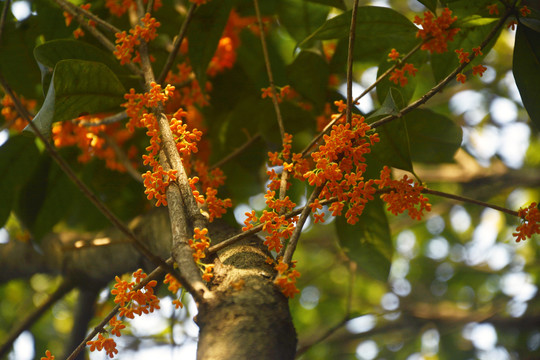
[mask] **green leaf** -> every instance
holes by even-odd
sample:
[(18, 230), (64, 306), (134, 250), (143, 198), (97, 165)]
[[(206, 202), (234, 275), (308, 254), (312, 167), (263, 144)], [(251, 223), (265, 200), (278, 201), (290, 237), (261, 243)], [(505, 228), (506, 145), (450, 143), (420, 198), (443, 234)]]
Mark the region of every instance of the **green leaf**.
[(302, 51), (296, 58), (292, 64), (287, 68), (291, 86), (305, 98), (310, 101), (322, 111), (326, 98), (326, 91), (329, 75), (328, 63), (320, 56), (310, 51)]
[(308, 36), (324, 23), (328, 15), (330, 8), (326, 6), (301, 0), (280, 0), (278, 4), (278, 17), (280, 22), (287, 30), (293, 39), (299, 42)]
[(47, 154), (43, 154), (40, 158), (39, 166), (37, 166), (31, 179), (22, 189), (15, 208), (17, 216), (30, 231), (33, 235), (34, 239), (39, 242), (43, 236), (51, 231), (53, 226), (61, 220), (63, 216), (68, 213), (72, 203), (74, 189), (73, 185), (67, 177), (57, 165), (53, 163), (51, 159)]
[(127, 77), (127, 72), (110, 53), (105, 52), (98, 48), (85, 42), (65, 39), (50, 41), (38, 46), (34, 50), (34, 56), (41, 71), (43, 89), (48, 90), (52, 76), (52, 73), (57, 63), (62, 60), (73, 59), (83, 60), (97, 62), (104, 64), (116, 74), (125, 74), (124, 77)]
[(97, 62), (78, 60), (63, 60), (58, 62), (55, 67), (49, 89), (43, 105), (33, 121), (43, 134), (50, 134), (52, 122), (69, 120), (84, 114), (90, 114), (102, 112), (114, 112), (120, 110), (120, 104), (124, 102), (125, 89), (116, 76), (106, 65)]
[(381, 281), (386, 282), (390, 271), (393, 248), (389, 226), (383, 202), (379, 199), (374, 199), (366, 204), (365, 208), (357, 223), (353, 225), (348, 224), (343, 216), (336, 218), (336, 229), (340, 245), (346, 251), (348, 256), (357, 263), (359, 267), (369, 275)]
[(517, 29), (515, 40), (513, 59), (513, 71), (516, 83), (520, 93), (524, 106), (527, 111), (532, 122), (536, 129), (540, 131), (540, 103), (538, 100), (538, 94), (540, 94), (540, 33), (520, 25)]
[(428, 109), (415, 109), (404, 116), (409, 137), (410, 154), (413, 161), (433, 164), (453, 162), (454, 156), (461, 145), (462, 139), (462, 129), (449, 118), (443, 115), (434, 112)]
[(435, 13), (436, 13), (437, 5), (437, 0), (417, 0), (421, 3), (428, 9), (432, 12)]
[(346, 10), (345, 0), (307, 0), (308, 2), (317, 3), (334, 7), (342, 10)]
[(22, 95), (28, 98), (35, 98), (40, 95), (36, 86), (39, 82), (40, 74), (33, 58), (32, 52), (35, 41), (36, 33), (36, 26), (31, 22), (25, 22), (16, 28), (14, 24), (8, 21), (2, 34), (0, 57), (0, 72), (7, 82), (17, 94)]
[[(400, 51), (406, 51), (413, 47), (418, 41), (415, 36), (418, 28), (404, 16), (396, 11), (388, 8), (370, 6), (358, 7), (357, 18), (357, 22), (355, 32), (355, 59), (363, 61), (379, 61), (391, 48), (395, 48)], [(328, 20), (318, 29), (299, 44), (301, 48), (308, 47), (312, 40), (323, 40), (347, 38), (349, 34), (352, 10), (351, 10)]]
[[(380, 141), (372, 147), (372, 156), (381, 164), (413, 172), (413, 168), (411, 158), (409, 147), (409, 138), (404, 118), (397, 118), (375, 129), (379, 135)], [(390, 90), (381, 108), (367, 118), (367, 123), (372, 123), (376, 120), (386, 115), (397, 115), (399, 108), (396, 103), (402, 104), (403, 102), (401, 95), (395, 88)]]
[[(237, 55), (237, 61), (253, 84), (258, 92), (261, 88), (269, 87), (269, 82), (264, 60), (260, 39), (251, 32), (247, 30), (243, 30), (240, 35), (242, 46), (238, 48)], [(267, 42), (268, 54), (274, 78), (274, 81), (277, 86), (283, 86), (289, 83), (286, 73), (286, 68), (283, 59), (274, 45), (271, 38), (267, 38)]]
[(207, 75), (206, 73), (208, 65), (214, 55), (228, 19), (231, 10), (236, 1), (234, 0), (223, 0), (219, 1), (212, 1), (197, 8), (191, 21), (188, 28), (187, 35), (189, 46), (188, 50), (190, 61), (202, 90), (206, 81)]
[(2, 175), (0, 178), (0, 200), (2, 205), (0, 207), (0, 227), (4, 226), (10, 214), (15, 196), (23, 185), (26, 183), (32, 174), (38, 162), (39, 156), (39, 152), (35, 144), (34, 137), (25, 135), (17, 135), (9, 138), (0, 148), (0, 172)]

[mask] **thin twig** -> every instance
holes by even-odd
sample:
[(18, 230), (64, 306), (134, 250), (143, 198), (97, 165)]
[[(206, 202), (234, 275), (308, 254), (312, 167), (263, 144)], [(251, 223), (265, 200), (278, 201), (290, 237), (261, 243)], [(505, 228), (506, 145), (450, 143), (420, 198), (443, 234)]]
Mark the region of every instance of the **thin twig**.
[(106, 117), (99, 121), (91, 122), (82, 122), (81, 124), (86, 127), (92, 127), (97, 126), (106, 125), (122, 121), (128, 118), (127, 113), (124, 111), (119, 112), (119, 113)]
[[(411, 111), (424, 104), (435, 95), (442, 90), (442, 88), (455, 79), (456, 75), (469, 65), (476, 56), (474, 52), (468, 56), (469, 61), (461, 64), (444, 79), (437, 84), (419, 99), (399, 111), (398, 114), (393, 115), (389, 115), (371, 124), (371, 128), (376, 128), (385, 124), (397, 118), (400, 118)], [(487, 44), (493, 39), (499, 30), (504, 24), (507, 19), (513, 12), (513, 8), (509, 8), (482, 42), (480, 45), (480, 49), (484, 49)]]
[(293, 233), (289, 241), (283, 256), (283, 263), (290, 264), (299, 239), (300, 237), (303, 226), (309, 215), (311, 211), (311, 207), (309, 205), (313, 203), (318, 197), (324, 186), (324, 185), (319, 186), (314, 189), (302, 211)]
[[(314, 137), (301, 153), (304, 158), (311, 150), (320, 140), (332, 127), (336, 123), (343, 117), (343, 113), (342, 113), (334, 119), (324, 127), (322, 131)], [(374, 83), (369, 86), (358, 96), (354, 100), (355, 104), (372, 90), (383, 80), (395, 69), (400, 65), (397, 63), (392, 66), (388, 69), (376, 79)], [(425, 41), (418, 44), (401, 59), (400, 62), (401, 64), (409, 58), (421, 48)]]
[(7, 354), (13, 343), (23, 331), (28, 329), (53, 305), (59, 300), (61, 299), (75, 287), (75, 283), (69, 280), (64, 280), (56, 290), (39, 306), (31, 312), (13, 329), (0, 347), (0, 358)]
[(278, 124), (282, 140), (284, 139), (285, 133), (282, 116), (280, 110), (277, 95), (276, 87), (275, 85), (268, 52), (266, 41), (264, 34), (263, 24), (260, 12), (258, 0), (253, 0), (254, 2), (255, 11), (260, 32), (261, 43), (262, 47), (264, 60), (269, 81), (272, 93), (272, 100), (276, 114)]
[(257, 133), (251, 137), (243, 144), (239, 147), (234, 150), (228, 155), (209, 167), (209, 171), (210, 170), (223, 166), (226, 163), (234, 158), (243, 152), (257, 140), (262, 136), (258, 133)]
[(358, 0), (354, 0), (352, 11), (351, 22), (349, 34), (348, 52), (347, 65), (347, 97), (346, 120), (347, 123), (351, 123), (352, 119), (352, 108), (353, 104), (352, 91), (353, 63), (354, 41), (355, 41), (356, 25), (358, 2)]
[[(86, 337), (71, 354), (66, 360), (71, 360), (75, 359), (78, 355), (86, 346), (87, 342), (94, 338), (97, 334), (103, 332), (104, 328), (113, 317), (117, 314), (120, 309), (120, 304), (117, 304), (109, 313)], [(130, 291), (136, 291), (142, 288), (151, 281), (159, 278), (164, 275), (167, 271), (160, 266), (155, 269), (135, 287)], [(168, 258), (166, 262), (171, 268), (173, 263), (172, 258)]]
[(142, 174), (135, 169), (126, 154), (110, 136), (103, 132), (99, 134), (105, 139), (106, 143), (114, 152), (116, 156), (119, 161), (124, 167), (126, 171), (132, 178), (138, 182), (143, 183)]
[(190, 22), (192, 18), (197, 5), (192, 3), (188, 11), (177, 36), (175, 38), (174, 42), (173, 47), (161, 72), (157, 81), (158, 84), (165, 85), (164, 82), (167, 75), (169, 71), (170, 71), (178, 53), (182, 42), (186, 35), (187, 29)]
[(11, 4), (11, 0), (6, 0), (3, 7), (2, 12), (0, 19), (0, 45), (5, 25), (6, 17), (7, 19), (7, 14), (10, 8)]
[(81, 14), (85, 17), (99, 25), (105, 30), (109, 31), (113, 34), (122, 32), (121, 31), (121, 30), (115, 27), (115, 26), (108, 22), (100, 18), (89, 11), (81, 7), (75, 5), (69, 2), (64, 3), (76, 12)]
[(518, 212), (496, 205), (466, 197), (447, 193), (435, 190), (424, 188), (422, 191), (422, 193), (435, 195), (446, 198), (456, 200), (461, 202), (475, 204), (487, 208), (491, 208), (507, 214), (514, 216), (519, 217)]
[[(112, 53), (116, 50), (116, 46), (98, 30), (94, 27), (89, 25), (82, 14), (78, 12), (74, 9), (74, 6), (65, 0), (54, 0), (63, 10), (67, 12), (71, 15), (78, 21), (80, 25), (85, 31), (89, 33), (97, 39), (106, 49)], [(131, 63), (125, 64), (131, 72), (136, 75), (141, 75), (141, 71), (138, 67)]]

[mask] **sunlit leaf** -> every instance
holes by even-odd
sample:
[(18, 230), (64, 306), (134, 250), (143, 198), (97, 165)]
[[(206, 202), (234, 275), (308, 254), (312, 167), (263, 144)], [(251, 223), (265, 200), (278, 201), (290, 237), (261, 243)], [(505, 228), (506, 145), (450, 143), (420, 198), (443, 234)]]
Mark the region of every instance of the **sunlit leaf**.
[(34, 48), (34, 55), (42, 74), (42, 83), (44, 90), (48, 90), (53, 71), (57, 63), (62, 60), (73, 59), (91, 61), (105, 64), (110, 69), (119, 76), (127, 77), (126, 71), (112, 55), (92, 45), (79, 41), (64, 39), (60, 39), (47, 42)]
[(114, 112), (120, 110), (120, 104), (125, 101), (123, 96), (126, 91), (116, 76), (106, 65), (97, 62), (78, 60), (62, 60), (56, 64), (44, 104), (33, 121), (43, 134), (49, 134), (53, 122), (69, 120), (85, 114), (89, 114), (101, 112)]
[[(403, 15), (392, 9), (380, 7), (368, 6), (358, 7), (355, 43), (355, 58), (364, 61), (379, 61), (385, 54), (389, 50), (393, 47), (401, 51), (410, 50), (418, 41), (415, 36), (417, 30), (416, 26)], [(348, 37), (350, 26), (352, 12), (348, 11), (344, 13), (328, 20), (318, 29), (299, 44), (300, 47), (309, 46), (312, 40), (320, 40), (339, 39)]]
[(436, 13), (437, 5), (437, 0), (417, 0), (421, 3), (428, 9), (432, 12), (435, 13)]
[(298, 42), (304, 39), (322, 25), (325, 21), (329, 13), (330, 7), (315, 3), (302, 0), (282, 0), (278, 2), (278, 8), (277, 8), (279, 20), (287, 30), (293, 39), (294, 39)]

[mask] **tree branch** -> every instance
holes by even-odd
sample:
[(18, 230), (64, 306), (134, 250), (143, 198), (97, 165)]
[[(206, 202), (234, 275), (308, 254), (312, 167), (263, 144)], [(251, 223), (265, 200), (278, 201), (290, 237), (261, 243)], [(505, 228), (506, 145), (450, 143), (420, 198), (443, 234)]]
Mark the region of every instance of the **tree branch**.
[(185, 37), (187, 30), (187, 28), (192, 18), (197, 5), (192, 3), (188, 11), (177, 36), (176, 36), (173, 44), (173, 48), (170, 53), (164, 66), (156, 82), (163, 86), (166, 77), (168, 73), (171, 69), (180, 48), (182, 42)]
[(355, 36), (358, 2), (358, 0), (354, 0), (352, 11), (351, 21), (349, 35), (348, 51), (347, 66), (347, 97), (346, 120), (347, 123), (351, 123), (352, 119), (352, 108), (353, 104), (352, 89), (353, 65), (353, 57)]
[(11, 331), (5, 341), (0, 347), (0, 358), (6, 355), (11, 348), (13, 343), (23, 331), (28, 329), (53, 305), (59, 300), (61, 299), (68, 293), (75, 288), (75, 283), (70, 280), (64, 280), (54, 292), (39, 306), (30, 313), (13, 329)]
[[(371, 128), (376, 128), (385, 124), (397, 118), (400, 118), (409, 112), (424, 104), (447, 85), (450, 81), (454, 80), (457, 74), (461, 72), (464, 68), (468, 66), (471, 61), (476, 58), (476, 54), (473, 52), (468, 57), (469, 61), (461, 64), (444, 79), (437, 84), (419, 99), (402, 109), (395, 115), (389, 115), (371, 124)], [(513, 7), (508, 9), (498, 22), (482, 42), (480, 45), (480, 49), (484, 49), (487, 44), (492, 40), (508, 18), (513, 12)]]

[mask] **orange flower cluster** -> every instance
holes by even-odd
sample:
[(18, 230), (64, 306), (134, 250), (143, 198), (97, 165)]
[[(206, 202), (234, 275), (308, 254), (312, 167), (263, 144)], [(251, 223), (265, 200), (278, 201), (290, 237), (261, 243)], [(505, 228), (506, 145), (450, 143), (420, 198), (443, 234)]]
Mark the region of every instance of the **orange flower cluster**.
[[(172, 293), (176, 295), (182, 288), (181, 284), (177, 281), (175, 277), (170, 274), (166, 274), (164, 279), (163, 282), (164, 284), (168, 284), (168, 290)], [(172, 302), (175, 306), (176, 309), (181, 308), (184, 306), (180, 299), (177, 299), (172, 301)]]
[(353, 115), (351, 123), (342, 122), (333, 126), (330, 134), (323, 137), (325, 143), (320, 145), (317, 151), (311, 154), (312, 158), (315, 163), (315, 168), (305, 173), (304, 176), (311, 185), (324, 186), (319, 199), (337, 197), (338, 201), (334, 202), (329, 208), (333, 216), (341, 215), (346, 203), (349, 207), (345, 215), (349, 224), (356, 224), (368, 200), (372, 200), (374, 191), (373, 180), (364, 181), (363, 174), (366, 169), (365, 159), (364, 155), (371, 151), (371, 146), (380, 140), (377, 133), (369, 134), (370, 126), (364, 123), (364, 118), (358, 115)]
[(407, 85), (408, 81), (407, 76), (406, 78), (405, 73), (407, 73), (411, 76), (415, 76), (418, 69), (415, 68), (413, 64), (407, 63), (406, 63), (400, 68), (396, 68), (390, 75), (389, 80), (394, 82), (395, 84), (399, 83), (401, 87), (403, 87)]
[(374, 180), (381, 190), (386, 187), (390, 188), (389, 192), (381, 195), (381, 199), (388, 204), (388, 210), (395, 215), (397, 215), (407, 210), (409, 215), (412, 219), (421, 220), (424, 213), (424, 211), (431, 211), (431, 204), (428, 203), (429, 200), (421, 194), (423, 187), (417, 183), (415, 183), (405, 175), (401, 180), (395, 180), (391, 179), (391, 171), (389, 167), (385, 166), (381, 172), (381, 176), (380, 180)]
[(124, 316), (128, 318), (133, 319), (135, 315), (147, 314), (152, 312), (157, 309), (160, 309), (159, 300), (154, 294), (154, 288), (157, 284), (157, 281), (153, 280), (148, 282), (145, 286), (137, 290), (133, 288), (148, 276), (140, 268), (132, 274), (135, 281), (129, 282), (121, 279), (117, 276), (115, 277), (116, 283), (113, 290), (111, 290), (111, 294), (115, 296), (114, 302), (120, 305), (120, 317)]
[[(69, 27), (73, 19), (73, 16), (69, 13), (65, 11), (64, 10), (63, 15), (65, 17), (65, 21), (66, 27)], [(85, 35), (84, 31), (79, 27), (77, 29), (73, 31), (73, 36), (77, 39)], [(84, 4), (80, 5), (81, 8), (88, 11), (90, 10), (91, 5), (89, 2), (88, 4)], [(88, 20), (88, 25), (94, 27), (95, 27), (96, 23), (92, 20)]]
[(197, 5), (201, 5), (205, 4), (211, 0), (188, 0), (191, 2)]
[(55, 356), (53, 355), (52, 354), (49, 350), (46, 350), (45, 355), (46, 355), (45, 357), (41, 357), (40, 360), (55, 360)]
[[(169, 72), (166, 78), (166, 83), (179, 84), (171, 96), (172, 103), (182, 106), (188, 107), (196, 105), (202, 107), (208, 105), (208, 97), (203, 93), (199, 83), (195, 77), (191, 66), (186, 62), (177, 65), (178, 74)], [(211, 83), (207, 82), (205, 85), (206, 92), (211, 91)], [(183, 43), (187, 44), (187, 40)]]
[[(113, 53), (122, 65), (133, 62), (140, 62), (140, 54), (134, 48), (140, 44), (141, 39), (147, 42), (149, 42), (157, 37), (157, 29), (161, 24), (148, 13), (146, 13), (144, 17), (140, 19), (143, 25), (144, 26), (137, 25), (133, 28), (129, 30), (129, 35), (124, 31), (115, 34), (116, 40), (116, 49)], [(131, 58), (135, 52), (135, 58)]]
[[(209, 221), (211, 222), (216, 218), (220, 218), (226, 213), (226, 209), (232, 207), (232, 203), (231, 199), (221, 199), (217, 197), (217, 188), (224, 184), (225, 176), (220, 168), (215, 168), (210, 171), (208, 169), (208, 165), (201, 161), (197, 160), (194, 163), (194, 170), (198, 175), (189, 180), (194, 195), (199, 203), (205, 203), (209, 216)], [(203, 197), (197, 189), (195, 184), (200, 181), (200, 186), (206, 194), (206, 198)]]
[(294, 262), (290, 269), (288, 264), (282, 262), (281, 258), (275, 266), (275, 268), (278, 272), (278, 275), (274, 281), (275, 284), (278, 285), (284, 295), (289, 298), (294, 298), (295, 295), (300, 292), (296, 286), (296, 282), (301, 274), (294, 268), (295, 266)]
[(538, 204), (534, 202), (527, 207), (518, 211), (518, 216), (522, 219), (522, 223), (518, 226), (513, 234), (516, 238), (516, 242), (529, 238), (534, 234), (540, 234), (540, 212), (538, 208)]
[(392, 48), (390, 53), (388, 55), (389, 58), (394, 61), (398, 59), (400, 55), (400, 53), (395, 50), (397, 49), (393, 48)]
[(459, 73), (456, 75), (456, 79), (457, 81), (463, 83), (461, 84), (465, 83), (467, 78), (466, 75), (462, 73)]
[(458, 54), (459, 62), (462, 63), (469, 63), (470, 61), (469, 57), (470, 53), (463, 50), (463, 48), (459, 49), (457, 49), (454, 51)]
[[(137, 9), (136, 0), (105, 0), (105, 7), (109, 9), (110, 13), (115, 16), (120, 17), (127, 12), (129, 8)], [(153, 9), (155, 11), (162, 7), (162, 0), (154, 0)], [(144, 4), (147, 4), (148, 0), (143, 0)]]
[(415, 16), (414, 23), (423, 27), (417, 33), (417, 37), (427, 40), (420, 49), (429, 51), (431, 53), (435, 52), (439, 53), (443, 53), (447, 51), (447, 43), (453, 40), (454, 36), (459, 32), (460, 28), (449, 28), (457, 20), (457, 16), (451, 17), (452, 11), (447, 8), (445, 8), (439, 17), (435, 18), (433, 13), (428, 11), (424, 12), (424, 17), (422, 20), (419, 16)]
[[(129, 94), (125, 94), (126, 103), (122, 104), (126, 109), (129, 120), (126, 126), (131, 132), (136, 127), (147, 127), (147, 136), (150, 136), (150, 145), (145, 149), (150, 153), (147, 155), (143, 155), (143, 164), (148, 165), (152, 167), (152, 171), (148, 171), (143, 175), (145, 188), (145, 193), (149, 200), (156, 198), (156, 206), (167, 205), (166, 190), (170, 183), (176, 181), (176, 170), (171, 170), (165, 171), (159, 163), (157, 158), (159, 153), (161, 141), (158, 122), (154, 114), (148, 110), (155, 107), (159, 104), (166, 102), (174, 88), (170, 84), (163, 90), (160, 85), (152, 82), (150, 92), (142, 94), (135, 93), (135, 89), (131, 89)], [(195, 128), (192, 133), (186, 130), (186, 125), (182, 124), (182, 121), (172, 117), (170, 121), (171, 130), (173, 133), (177, 148), (182, 157), (187, 157), (192, 153), (197, 151), (196, 142), (200, 140), (202, 133)], [(174, 115), (180, 117), (185, 117), (186, 113), (180, 108)]]
[(473, 66), (473, 75), (479, 75), (481, 78), (483, 75), (483, 74), (487, 69), (487, 67), (480, 64), (479, 65)]
[(98, 334), (98, 339), (89, 341), (85, 344), (91, 348), (89, 350), (92, 352), (96, 350), (99, 351), (105, 349), (107, 355), (111, 358), (119, 352), (116, 348), (116, 343), (113, 338), (105, 337), (101, 334)]
[(205, 228), (203, 229), (195, 228), (193, 238), (189, 240), (189, 245), (194, 250), (193, 254), (194, 260), (203, 272), (202, 278), (206, 281), (210, 281), (214, 274), (212, 273), (214, 265), (201, 262), (201, 258), (202, 259), (206, 257), (205, 251), (210, 245), (210, 240), (207, 236), (209, 230)]
[[(117, 156), (112, 146), (107, 141), (114, 142), (119, 148), (123, 145), (132, 137), (132, 133), (127, 130), (119, 129), (120, 123), (93, 125), (91, 124), (98, 124), (107, 114), (101, 114), (97, 115), (85, 115), (71, 121), (67, 121), (53, 124), (52, 131), (52, 138), (56, 147), (76, 146), (82, 151), (77, 160), (82, 163), (87, 163), (94, 157), (100, 159), (105, 160), (106, 167), (112, 170), (122, 172), (126, 171), (125, 165), (118, 161)], [(128, 159), (134, 159), (137, 153), (136, 146), (131, 146), (128, 150), (127, 155)]]
[[(302, 100), (300, 94), (290, 87), (290, 84), (282, 87), (276, 87), (276, 97), (279, 104), (284, 100), (293, 101), (300, 107), (305, 110), (310, 111), (314, 108), (311, 103)], [(261, 96), (263, 99), (268, 97), (269, 98), (273, 98), (273, 95), (271, 87), (266, 88), (262, 88), (261, 91), (262, 92)]]
[[(2, 105), (1, 113), (7, 123), (9, 128), (17, 132), (22, 131), (28, 124), (19, 114), (16, 109), (13, 101), (11, 97), (6, 94), (0, 102), (1, 107)], [(34, 100), (27, 100), (23, 97), (19, 95), (19, 99), (24, 107), (31, 112), (36, 108), (37, 102)]]

